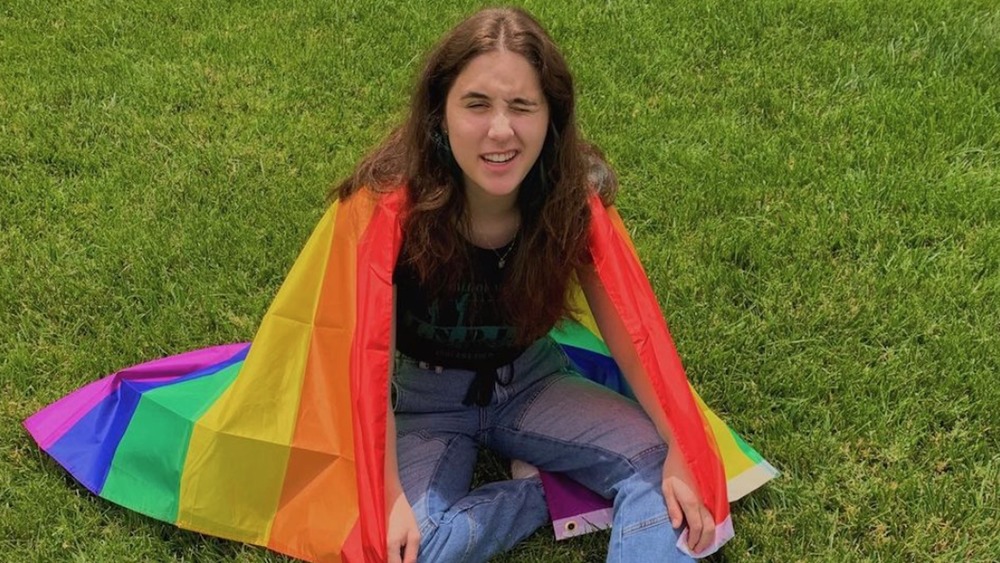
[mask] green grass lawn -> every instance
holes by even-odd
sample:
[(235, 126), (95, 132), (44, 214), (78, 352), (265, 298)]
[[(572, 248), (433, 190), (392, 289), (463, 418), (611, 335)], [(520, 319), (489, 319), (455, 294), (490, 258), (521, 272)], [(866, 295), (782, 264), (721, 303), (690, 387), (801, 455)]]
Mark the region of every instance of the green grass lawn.
[[(545, 2), (527, 2), (563, 47), (576, 73), (583, 131), (605, 149), (623, 181), (619, 207), (632, 231), (689, 372), (704, 399), (784, 474), (732, 508), (738, 535), (716, 561), (994, 561), (1000, 558), (1000, 108), (1000, 9), (993, 0)], [(0, 11), (0, 561), (282, 561), (262, 548), (199, 536), (126, 511), (90, 495), (34, 446), (19, 421), (86, 382), (130, 364), (207, 345), (248, 339), (321, 211), (326, 190), (399, 118), (423, 51), (477, 2), (344, 1), (230, 2), (75, 0), (67, 3), (6, 0)], [(557, 544), (543, 531), (502, 561), (603, 561), (604, 535)]]

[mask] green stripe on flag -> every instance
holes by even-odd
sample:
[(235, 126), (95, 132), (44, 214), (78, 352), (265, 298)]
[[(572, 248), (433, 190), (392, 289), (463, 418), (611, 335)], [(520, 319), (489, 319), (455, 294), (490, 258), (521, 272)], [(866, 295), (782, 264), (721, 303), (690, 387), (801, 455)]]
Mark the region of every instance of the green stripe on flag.
[(587, 350), (607, 356), (611, 355), (605, 343), (601, 340), (585, 327), (579, 323), (569, 320), (565, 320), (559, 323), (550, 331), (550, 335), (557, 343)]
[(234, 380), (244, 362), (239, 362), (212, 374), (151, 390), (143, 394), (113, 459), (108, 477), (101, 493), (102, 497), (149, 516), (171, 523), (176, 522), (181, 477), (193, 425)]
[(761, 455), (744, 441), (737, 433), (730, 428), (729, 430), (735, 441), (743, 453), (748, 457), (756, 464), (758, 464), (764, 461)]

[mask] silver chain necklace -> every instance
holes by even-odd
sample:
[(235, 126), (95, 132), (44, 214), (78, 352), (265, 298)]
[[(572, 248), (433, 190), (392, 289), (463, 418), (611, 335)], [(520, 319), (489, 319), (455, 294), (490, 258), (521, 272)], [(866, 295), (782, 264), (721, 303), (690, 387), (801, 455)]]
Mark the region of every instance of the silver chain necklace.
[(498, 259), (497, 265), (499, 269), (503, 269), (505, 267), (506, 261), (510, 254), (513, 250), (516, 245), (518, 239), (519, 229), (515, 234), (514, 238), (509, 245), (506, 251), (502, 255), (495, 249), (491, 249)]

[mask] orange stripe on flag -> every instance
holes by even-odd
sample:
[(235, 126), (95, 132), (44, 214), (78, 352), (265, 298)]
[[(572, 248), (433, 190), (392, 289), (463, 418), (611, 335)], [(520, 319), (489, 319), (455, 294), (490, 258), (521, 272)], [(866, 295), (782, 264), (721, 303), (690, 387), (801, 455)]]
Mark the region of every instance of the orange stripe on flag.
[(371, 218), (375, 201), (371, 198), (361, 195), (333, 204), (338, 206), (331, 246), (316, 313), (296, 425), (280, 503), (272, 528), (269, 547), (310, 559), (324, 561), (339, 561), (344, 544), (357, 522), (358, 508), (349, 371), (351, 345), (355, 328), (356, 297), (357, 242)]

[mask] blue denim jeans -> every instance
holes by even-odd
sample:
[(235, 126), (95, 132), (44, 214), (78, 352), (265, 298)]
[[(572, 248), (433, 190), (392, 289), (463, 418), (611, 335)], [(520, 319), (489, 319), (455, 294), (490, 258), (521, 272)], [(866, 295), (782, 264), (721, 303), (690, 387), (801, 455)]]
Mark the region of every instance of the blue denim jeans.
[(670, 525), (661, 489), (662, 469), (667, 449), (650, 420), (638, 404), (575, 373), (563, 351), (548, 337), (536, 343), (512, 364), (500, 370), (492, 402), (484, 407), (462, 403), (475, 372), (451, 369), (435, 370), (404, 356), (397, 357), (393, 379), (393, 408), (396, 416), (399, 471), (403, 488), (416, 516), (422, 534), (418, 560), (436, 563), (484, 561), (512, 547), (550, 520), (539, 477), (492, 482), (470, 491), (478, 447), (485, 446), (511, 459), (520, 459), (545, 470), (564, 473), (613, 502), (614, 515), (607, 562), (691, 561), (675, 547), (680, 532)]

